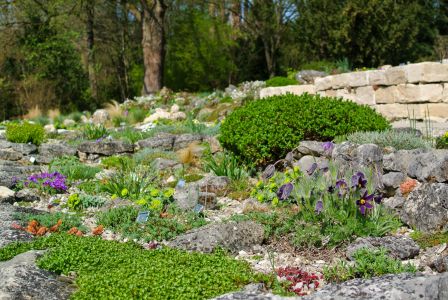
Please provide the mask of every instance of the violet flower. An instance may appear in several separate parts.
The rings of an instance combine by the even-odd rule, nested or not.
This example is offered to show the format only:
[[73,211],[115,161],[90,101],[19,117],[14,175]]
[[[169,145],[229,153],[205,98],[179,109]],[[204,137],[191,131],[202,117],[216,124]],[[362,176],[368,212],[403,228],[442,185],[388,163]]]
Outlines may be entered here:
[[317,163],[313,163],[309,169],[307,170],[306,171],[309,176],[311,176],[314,172],[317,169],[318,165]]
[[334,148],[334,143],[330,141],[322,143],[322,147],[325,152],[327,155],[331,155]]
[[335,186],[337,190],[338,188],[338,194],[339,198],[342,198],[348,191],[348,186],[347,182],[343,179],[339,179],[338,181],[337,179]]
[[286,200],[290,195],[294,187],[292,183],[287,183],[283,185],[282,185],[277,192],[277,196],[279,199],[280,200]]
[[365,188],[367,183],[367,179],[365,177],[364,173],[360,172],[357,172],[357,173],[353,175],[351,181],[353,190],[354,189],[360,189],[358,190]]
[[322,212],[323,208],[323,203],[322,199],[319,199],[316,203],[315,209],[315,213],[318,215]]
[[372,204],[370,203],[374,197],[374,194],[372,194],[368,195],[367,189],[358,201],[356,201],[357,206],[358,205],[360,213],[363,215],[365,215],[366,211],[366,209],[370,209],[373,208]]

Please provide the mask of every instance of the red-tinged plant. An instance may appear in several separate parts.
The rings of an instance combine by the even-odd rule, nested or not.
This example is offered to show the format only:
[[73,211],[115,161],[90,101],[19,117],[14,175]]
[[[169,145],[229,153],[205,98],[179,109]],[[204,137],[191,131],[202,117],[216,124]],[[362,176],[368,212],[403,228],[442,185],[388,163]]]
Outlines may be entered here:
[[319,286],[319,280],[323,278],[322,275],[318,275],[314,273],[310,273],[302,270],[296,267],[288,267],[282,268],[277,269],[277,274],[280,279],[286,280],[290,282],[290,285],[288,289],[291,292],[293,292],[299,296],[307,295],[307,291],[317,289]]
[[400,184],[400,188],[401,194],[405,197],[414,190],[417,184],[417,181],[414,179],[409,179]]

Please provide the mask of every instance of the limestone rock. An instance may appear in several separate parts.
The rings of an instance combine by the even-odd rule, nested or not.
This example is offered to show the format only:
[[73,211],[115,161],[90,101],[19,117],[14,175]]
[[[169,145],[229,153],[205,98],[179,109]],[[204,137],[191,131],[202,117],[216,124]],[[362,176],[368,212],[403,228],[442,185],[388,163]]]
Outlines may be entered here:
[[95,124],[100,125],[98,124],[103,124],[109,120],[109,113],[104,109],[98,109],[100,110],[96,110],[92,116],[92,122]]
[[330,75],[325,72],[313,70],[301,70],[295,74],[295,78],[299,83],[306,84],[314,84],[315,79],[320,77],[324,77],[328,75]]
[[241,250],[251,249],[253,246],[261,244],[264,238],[264,230],[263,226],[252,221],[246,221],[242,222],[215,223],[199,228],[193,230],[177,237],[172,241],[168,243],[169,246],[180,249],[197,251],[209,253],[218,247],[222,247],[229,250],[233,253],[237,253]]
[[383,247],[389,250],[389,255],[395,258],[403,260],[409,259],[413,258],[419,254],[420,248],[411,238],[404,237],[390,236],[386,236],[384,237],[364,237],[358,238],[352,243],[347,247],[346,255],[349,259],[353,260],[353,254],[359,249],[364,248],[375,249],[381,247]]
[[19,201],[29,202],[40,201],[41,199],[39,195],[39,191],[37,189],[25,188],[15,193],[15,195],[16,201],[21,202]]
[[156,149],[166,151],[171,151],[173,148],[175,137],[176,136],[172,134],[162,133],[150,138],[138,141],[137,144],[140,149],[147,148]]
[[391,172],[386,174],[382,175],[383,191],[385,195],[386,196],[391,197],[395,195],[396,189],[399,188],[400,184],[406,179],[406,175],[400,172]]
[[78,151],[83,153],[94,154],[98,154],[108,156],[124,153],[133,153],[134,149],[133,145],[121,140],[115,141],[101,141],[97,142],[93,141],[89,141],[81,143],[78,147]]
[[15,192],[4,186],[0,186],[0,203],[3,202],[7,202],[11,203],[14,201],[15,197]]
[[426,183],[413,190],[409,195],[403,206],[400,217],[408,225],[413,226],[417,229],[424,232],[430,232],[440,230],[448,230],[448,184],[440,183]]

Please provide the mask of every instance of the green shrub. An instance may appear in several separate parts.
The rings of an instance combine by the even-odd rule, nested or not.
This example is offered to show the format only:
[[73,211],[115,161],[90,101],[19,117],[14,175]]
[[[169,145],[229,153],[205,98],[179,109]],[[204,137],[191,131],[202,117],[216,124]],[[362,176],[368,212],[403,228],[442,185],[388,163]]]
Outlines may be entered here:
[[106,241],[96,237],[79,237],[62,234],[54,234],[47,237],[38,239],[29,243],[13,243],[0,250],[0,259],[7,259],[30,249],[51,249],[37,263],[40,268],[60,274],[67,274],[71,272],[76,272],[76,279],[77,291],[72,295],[72,299],[210,299],[228,292],[235,291],[252,282],[267,281],[267,276],[255,275],[247,263],[233,259],[220,251],[210,254],[197,253],[165,248],[157,250],[146,250],[134,243],[121,243],[113,241]]
[[58,172],[66,176],[68,180],[72,181],[93,179],[97,173],[102,170],[98,167],[94,167],[86,165],[80,162],[77,157],[71,156],[66,156],[57,158],[52,161],[49,166],[50,172]]
[[402,264],[400,260],[394,259],[387,255],[388,251],[384,248],[375,249],[361,248],[354,253],[355,265],[351,266],[342,261],[334,266],[324,268],[324,275],[326,280],[330,282],[340,282],[355,278],[368,278],[375,277],[387,274],[395,274],[407,272],[414,273],[417,271],[416,267],[410,264]]
[[437,150],[438,149],[448,149],[448,132],[446,132],[443,136],[437,137],[435,141]]
[[94,140],[102,138],[108,135],[109,133],[105,126],[101,124],[99,125],[92,124],[88,124],[84,126],[81,131],[84,138],[90,140]]
[[398,150],[407,150],[423,148],[426,149],[431,148],[431,143],[421,137],[417,136],[413,133],[409,132],[403,132],[392,130],[386,130],[388,131],[376,132],[357,132],[347,135],[345,139],[348,141],[359,144],[368,144],[372,143],[377,145],[381,147],[393,147]]
[[30,143],[34,144],[38,146],[43,143],[45,136],[45,132],[42,126],[38,124],[33,124],[26,122],[20,124],[18,123],[10,123],[6,125],[6,137],[8,141],[16,143]]
[[271,78],[266,81],[266,87],[276,87],[292,85],[296,85],[299,83],[294,79],[293,79],[286,77],[277,76]]
[[237,109],[226,118],[221,127],[221,134],[219,139],[223,147],[231,151],[239,158],[252,165],[264,165],[283,157],[302,140],[311,140],[328,141],[339,135],[343,135],[359,131],[374,131],[388,129],[390,126],[386,119],[367,106],[340,99],[315,95],[303,94],[299,96],[289,94],[280,96],[275,96],[251,102],[247,105]]
[[313,70],[322,71],[328,73],[330,73],[337,68],[336,64],[333,62],[327,61],[321,60],[323,61],[314,61],[307,63],[301,65],[300,68],[302,70]]

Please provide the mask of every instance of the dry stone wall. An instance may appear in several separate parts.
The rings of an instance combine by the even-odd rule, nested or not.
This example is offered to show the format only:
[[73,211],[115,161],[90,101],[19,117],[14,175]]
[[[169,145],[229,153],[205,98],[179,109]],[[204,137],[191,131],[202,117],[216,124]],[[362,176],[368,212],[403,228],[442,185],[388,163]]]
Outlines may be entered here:
[[362,104],[366,104],[374,107],[381,113],[391,120],[406,118],[410,115],[418,119],[424,119],[428,110],[431,118],[448,119],[448,64],[435,62],[424,62],[420,63],[387,68],[380,70],[373,70],[340,74],[317,78],[313,85],[297,85],[281,87],[272,87],[263,89],[260,93],[260,98],[287,93],[300,94],[304,93],[319,94],[323,96],[341,97]]

